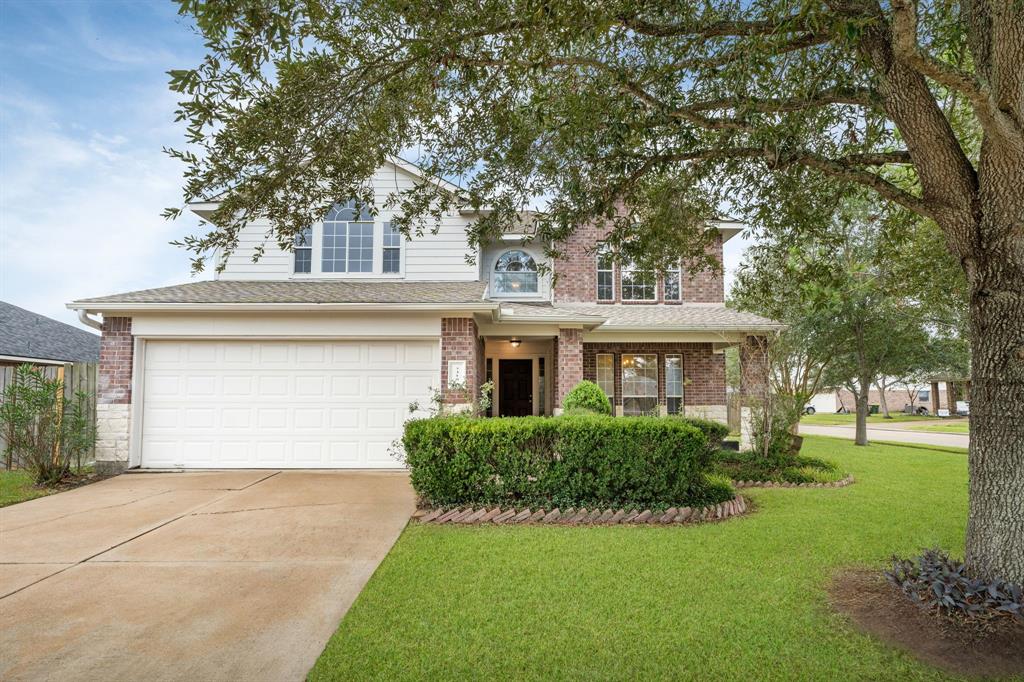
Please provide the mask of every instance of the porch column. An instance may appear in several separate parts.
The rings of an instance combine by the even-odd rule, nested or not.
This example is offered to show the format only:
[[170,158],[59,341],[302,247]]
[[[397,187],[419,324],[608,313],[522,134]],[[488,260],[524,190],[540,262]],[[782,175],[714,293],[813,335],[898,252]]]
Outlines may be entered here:
[[116,474],[127,468],[129,461],[130,427],[132,398],[132,378],[134,343],[131,317],[105,317],[101,328],[100,353],[98,368],[96,407],[97,417],[96,426],[97,434],[95,470],[101,474]]
[[455,409],[468,409],[477,398],[482,373],[481,364],[483,355],[481,351],[477,325],[473,318],[441,318],[441,388],[445,402]]
[[931,406],[931,412],[933,416],[937,416],[941,405],[940,401],[939,384],[937,381],[933,381],[930,386]]
[[768,387],[768,339],[764,337],[747,336],[739,348],[740,358],[741,428],[740,449],[746,449],[752,446],[752,425],[753,407],[767,395]]
[[947,401],[947,406],[950,416],[955,416],[957,412],[956,406],[957,396],[957,385],[953,382],[948,380],[946,381]]
[[556,345],[557,380],[554,403],[555,413],[560,414],[562,410],[562,401],[568,392],[583,380],[583,356],[582,329],[576,328],[560,328]]

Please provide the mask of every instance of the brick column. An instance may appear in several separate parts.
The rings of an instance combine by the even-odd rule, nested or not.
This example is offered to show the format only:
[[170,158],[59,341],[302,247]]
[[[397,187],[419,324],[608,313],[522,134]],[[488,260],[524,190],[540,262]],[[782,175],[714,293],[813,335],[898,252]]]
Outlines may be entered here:
[[[441,381],[446,403],[467,408],[478,395],[480,380],[481,353],[477,326],[473,318],[441,318]],[[450,389],[448,385],[449,361],[465,362],[465,376],[464,389]]]
[[747,336],[740,348],[741,435],[740,442],[741,449],[749,448],[752,443],[752,406],[758,405],[767,394],[769,382],[768,372],[767,339],[762,337]]
[[556,345],[557,371],[557,381],[554,405],[557,412],[561,413],[562,401],[568,392],[583,380],[583,353],[582,330],[573,328],[560,329]]
[[957,386],[954,382],[947,380],[946,382],[947,402],[947,406],[950,416],[956,416],[957,412],[956,404],[957,400]]
[[938,382],[932,381],[930,387],[931,391],[930,395],[931,399],[931,410],[932,416],[937,416],[941,406],[940,399],[940,391]]
[[105,317],[101,328],[100,355],[98,369],[96,471],[103,474],[118,473],[127,467],[129,459],[130,429],[132,396],[132,371],[134,343],[131,318],[121,317]]

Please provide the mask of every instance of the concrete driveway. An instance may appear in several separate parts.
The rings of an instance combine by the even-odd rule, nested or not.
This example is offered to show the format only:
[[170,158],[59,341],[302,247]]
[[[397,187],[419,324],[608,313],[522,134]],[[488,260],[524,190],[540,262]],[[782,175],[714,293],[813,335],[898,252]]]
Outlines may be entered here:
[[357,595],[400,534],[414,508],[414,497],[404,472],[255,471],[128,474],[67,492],[0,509],[0,679],[119,680],[135,679],[248,680],[302,680]]

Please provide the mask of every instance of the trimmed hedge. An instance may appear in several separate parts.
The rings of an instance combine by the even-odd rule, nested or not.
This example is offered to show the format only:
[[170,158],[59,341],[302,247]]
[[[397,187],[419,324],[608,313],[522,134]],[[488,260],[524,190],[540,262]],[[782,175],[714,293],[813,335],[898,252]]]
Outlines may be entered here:
[[474,419],[460,416],[438,417],[407,422],[402,443],[413,486],[424,503],[435,506],[474,504],[506,506],[638,506],[655,508],[715,504],[733,497],[731,487],[707,476],[712,462],[706,439],[699,429],[683,420],[651,417],[620,418],[596,416],[581,416]]
[[721,449],[723,440],[729,435],[729,428],[726,424],[716,421],[702,418],[679,416],[674,418],[681,420],[698,428],[705,436],[712,458]]
[[568,413],[584,413],[588,412],[607,415],[611,415],[611,404],[609,398],[597,384],[587,380],[583,380],[568,392],[563,400],[563,409]]

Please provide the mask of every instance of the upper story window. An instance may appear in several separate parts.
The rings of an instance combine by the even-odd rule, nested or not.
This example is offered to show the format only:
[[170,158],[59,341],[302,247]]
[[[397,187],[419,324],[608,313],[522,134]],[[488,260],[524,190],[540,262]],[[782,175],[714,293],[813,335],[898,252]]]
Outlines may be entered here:
[[345,204],[337,204],[328,212],[323,224],[321,267],[322,272],[368,273],[373,271],[374,222],[366,206],[357,211],[354,200]]
[[390,222],[384,223],[383,236],[383,259],[382,264],[384,273],[396,273],[400,272],[400,268],[402,235]]
[[605,244],[601,244],[598,250],[596,263],[597,273],[597,300],[602,301],[609,301],[614,300],[614,261],[612,252]]
[[295,237],[294,250],[294,272],[299,273],[310,273],[312,264],[312,248],[313,244],[312,227],[308,227]]
[[539,279],[538,274],[538,268],[534,258],[524,251],[518,250],[511,250],[503,253],[496,261],[493,274],[493,293],[500,295],[535,294],[538,292]]
[[677,301],[681,300],[682,291],[681,290],[681,269],[678,263],[671,269],[666,271],[664,279],[664,299],[667,301]]
[[636,269],[631,262],[623,261],[621,268],[621,300],[656,300],[656,285],[657,281],[656,274],[652,271]]

